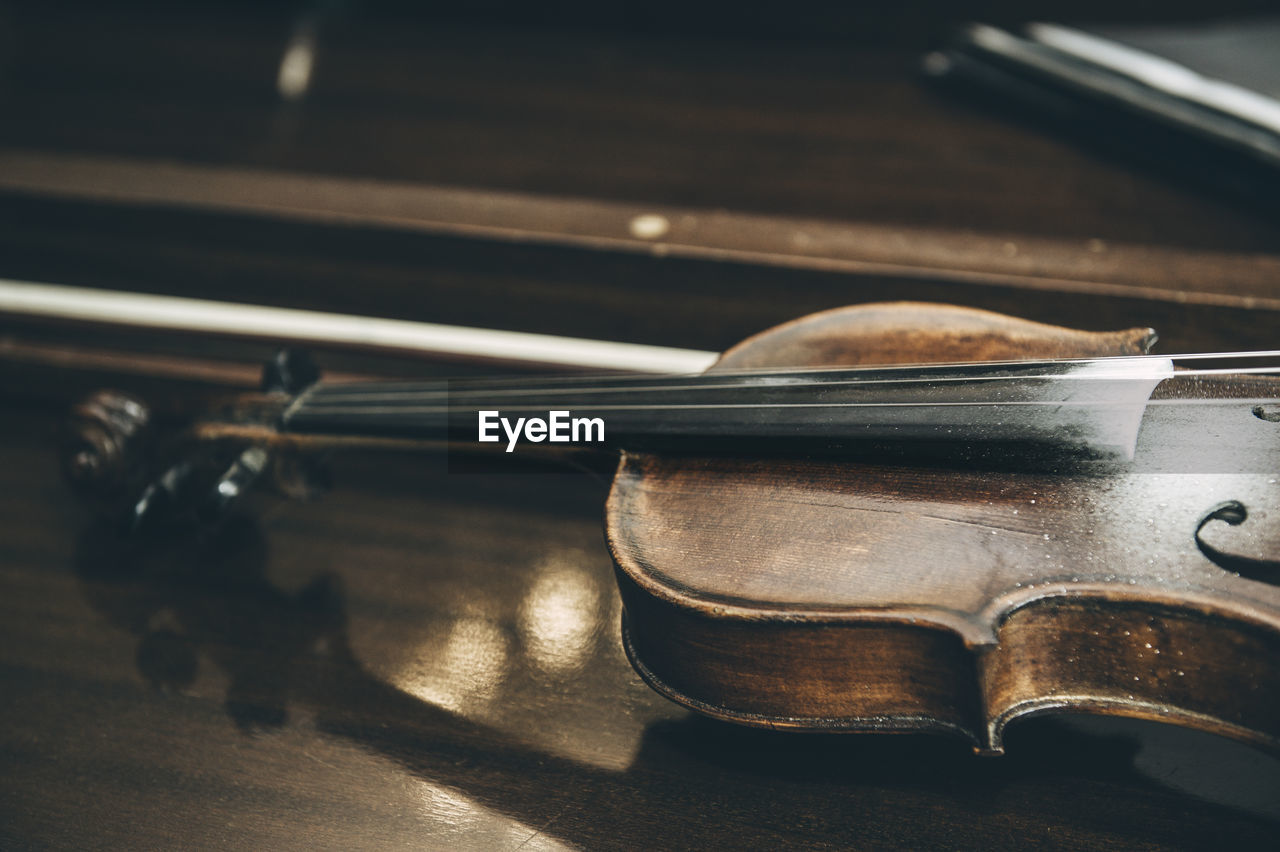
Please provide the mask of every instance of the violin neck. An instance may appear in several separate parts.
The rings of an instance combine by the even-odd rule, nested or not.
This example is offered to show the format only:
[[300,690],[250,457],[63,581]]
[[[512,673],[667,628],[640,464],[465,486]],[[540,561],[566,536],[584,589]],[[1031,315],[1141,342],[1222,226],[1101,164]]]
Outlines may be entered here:
[[541,379],[521,381],[319,384],[297,398],[280,420],[284,432],[451,442],[455,445],[520,442],[590,444],[600,435],[608,448],[680,450],[701,450],[752,444],[793,452],[839,449],[868,442],[998,444],[1029,444],[1105,456],[1131,456],[1147,400],[1158,383],[1173,374],[1169,360],[1140,358],[1132,359],[912,368],[784,371],[661,377],[639,376],[581,379]]

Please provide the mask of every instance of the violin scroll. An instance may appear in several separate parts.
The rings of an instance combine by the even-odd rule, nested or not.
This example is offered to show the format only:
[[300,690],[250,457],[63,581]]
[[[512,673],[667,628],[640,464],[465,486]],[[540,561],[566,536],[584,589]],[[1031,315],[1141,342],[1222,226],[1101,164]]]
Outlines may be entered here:
[[145,403],[128,394],[111,390],[101,390],[93,393],[74,407],[63,449],[64,471],[68,480],[83,493],[100,495],[123,487],[142,463],[149,449],[149,439],[152,433],[152,416]]
[[283,494],[296,498],[310,498],[327,487],[328,476],[321,461],[275,442],[274,420],[287,402],[319,379],[319,371],[307,353],[297,350],[283,350],[263,367],[262,394],[237,397],[214,406],[209,416],[186,422],[159,423],[144,402],[131,395],[113,390],[97,390],[74,407],[63,446],[63,466],[67,480],[101,514],[130,534],[157,524],[192,523],[201,526],[218,525],[261,481],[269,481]]

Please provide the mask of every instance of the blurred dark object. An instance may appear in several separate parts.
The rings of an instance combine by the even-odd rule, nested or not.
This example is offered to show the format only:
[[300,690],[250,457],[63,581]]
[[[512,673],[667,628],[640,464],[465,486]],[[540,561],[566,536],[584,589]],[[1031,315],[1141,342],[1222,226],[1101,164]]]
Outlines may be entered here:
[[1056,130],[1215,192],[1225,193],[1275,213],[1280,182],[1280,88],[1280,18],[1194,26],[1108,26],[1080,29],[1051,24],[1028,24],[1016,33],[977,23],[959,30],[944,50],[927,55],[923,70],[932,78],[1030,116],[1048,121]]

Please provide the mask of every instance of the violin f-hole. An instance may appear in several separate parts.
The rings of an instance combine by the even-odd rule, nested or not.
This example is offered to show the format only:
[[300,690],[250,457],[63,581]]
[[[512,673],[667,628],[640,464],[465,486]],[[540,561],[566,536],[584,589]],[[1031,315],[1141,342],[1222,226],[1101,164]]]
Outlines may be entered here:
[[1240,501],[1231,500],[1220,503],[1203,516],[1196,526],[1194,539],[1199,550],[1212,562],[1225,570],[1243,577],[1280,586],[1280,561],[1256,558],[1223,552],[1206,542],[1202,535],[1205,526],[1214,521],[1222,521],[1232,526],[1238,526],[1244,523],[1249,517],[1247,508]]

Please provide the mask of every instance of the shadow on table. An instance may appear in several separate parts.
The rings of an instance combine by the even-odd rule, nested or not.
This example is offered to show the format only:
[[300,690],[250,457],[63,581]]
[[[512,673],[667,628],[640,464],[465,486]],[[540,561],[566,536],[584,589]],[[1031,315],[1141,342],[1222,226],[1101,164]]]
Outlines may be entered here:
[[76,571],[95,610],[137,638],[137,669],[156,689],[179,692],[193,683],[202,656],[227,673],[226,713],[246,733],[284,725],[292,707],[313,712],[319,729],[389,756],[423,780],[455,789],[481,804],[571,843],[591,847],[609,845],[716,846],[730,836],[735,845],[858,843],[874,846],[970,845],[1016,838],[1093,845],[1262,845],[1274,838],[1280,761],[1206,734],[1124,721],[1029,720],[1010,732],[1007,757],[977,759],[964,743],[918,735],[809,735],[751,730],[692,716],[649,726],[632,764],[620,771],[601,769],[539,750],[506,733],[420,699],[370,675],[349,648],[343,588],[333,575],[321,575],[291,593],[268,581],[266,540],[254,520],[237,516],[215,532],[163,531],[144,542],[124,540],[95,525],[79,541]]

